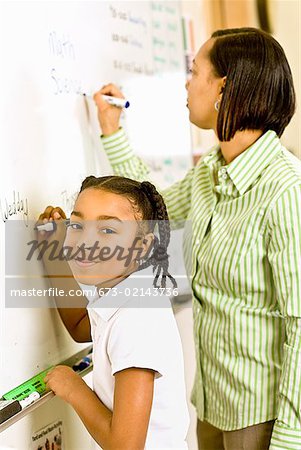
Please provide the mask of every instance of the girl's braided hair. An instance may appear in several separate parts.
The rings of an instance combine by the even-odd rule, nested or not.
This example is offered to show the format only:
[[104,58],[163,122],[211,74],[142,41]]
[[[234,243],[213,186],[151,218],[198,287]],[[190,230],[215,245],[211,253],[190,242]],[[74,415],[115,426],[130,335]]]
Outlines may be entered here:
[[154,235],[153,250],[149,257],[138,266],[138,271],[146,268],[152,265],[155,275],[153,285],[157,288],[157,281],[161,275],[161,280],[160,287],[166,288],[166,278],[168,277],[175,288],[177,285],[176,281],[168,271],[169,265],[169,257],[167,251],[170,240],[170,227],[167,210],[163,198],[158,192],[153,184],[147,181],[140,182],[124,177],[111,175],[101,177],[89,176],[83,182],[80,189],[80,193],[84,190],[90,188],[98,189],[124,196],[130,201],[136,215],[140,217],[143,221],[147,221],[149,231],[153,232],[157,223],[158,229],[158,237]]

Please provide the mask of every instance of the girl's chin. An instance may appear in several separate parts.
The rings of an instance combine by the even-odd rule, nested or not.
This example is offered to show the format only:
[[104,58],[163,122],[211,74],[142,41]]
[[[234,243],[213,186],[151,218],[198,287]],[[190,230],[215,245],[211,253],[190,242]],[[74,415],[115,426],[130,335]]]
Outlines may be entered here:
[[103,272],[101,272],[99,265],[97,271],[95,270],[94,266],[90,267],[80,267],[76,264],[72,263],[70,266],[73,275],[76,281],[79,283],[87,285],[91,285],[95,286],[105,282],[110,279],[115,277],[108,274]]

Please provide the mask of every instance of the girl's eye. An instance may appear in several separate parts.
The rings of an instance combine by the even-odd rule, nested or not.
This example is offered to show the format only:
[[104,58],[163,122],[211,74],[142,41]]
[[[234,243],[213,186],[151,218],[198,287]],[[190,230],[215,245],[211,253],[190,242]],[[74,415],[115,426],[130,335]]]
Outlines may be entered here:
[[116,234],[116,232],[112,229],[108,228],[104,228],[100,230],[102,233],[107,234]]
[[67,228],[69,229],[76,230],[80,230],[82,229],[82,225],[78,223],[69,223],[68,225],[67,223]]

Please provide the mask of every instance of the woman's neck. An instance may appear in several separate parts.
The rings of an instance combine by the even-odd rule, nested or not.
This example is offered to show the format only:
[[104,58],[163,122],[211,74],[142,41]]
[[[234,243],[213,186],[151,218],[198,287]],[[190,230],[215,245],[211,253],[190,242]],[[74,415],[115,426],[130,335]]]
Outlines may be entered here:
[[234,136],[230,141],[220,141],[220,148],[227,165],[233,161],[237,157],[253,144],[254,142],[258,140],[263,133],[261,130],[246,130],[242,131],[237,131]]

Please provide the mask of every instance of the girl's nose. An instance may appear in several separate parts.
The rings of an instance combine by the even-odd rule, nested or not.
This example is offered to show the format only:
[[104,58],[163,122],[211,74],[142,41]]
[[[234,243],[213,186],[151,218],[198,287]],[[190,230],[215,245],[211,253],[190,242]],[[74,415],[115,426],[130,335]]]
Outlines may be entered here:
[[99,247],[99,240],[89,238],[91,239],[82,239],[76,243],[76,247],[84,249],[88,251],[92,250],[90,249],[96,249],[94,248]]
[[189,86],[190,81],[188,78],[185,84],[185,87],[187,91]]
[[80,237],[76,242],[76,246],[80,248],[80,247],[83,248],[88,251],[95,247],[99,245],[99,235],[91,230],[86,230],[88,231],[83,232]]

